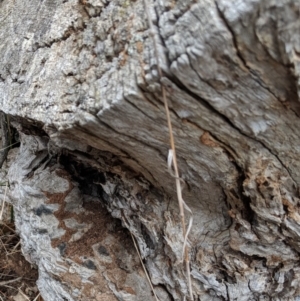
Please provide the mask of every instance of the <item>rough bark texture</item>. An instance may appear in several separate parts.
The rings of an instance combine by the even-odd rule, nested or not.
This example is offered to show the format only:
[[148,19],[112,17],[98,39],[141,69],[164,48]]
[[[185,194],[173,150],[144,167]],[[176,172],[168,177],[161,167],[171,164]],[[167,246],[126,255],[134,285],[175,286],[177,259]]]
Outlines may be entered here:
[[[16,223],[21,235],[24,255],[39,268],[39,287],[45,300],[153,300],[152,295],[136,253],[130,233],[135,237],[148,272],[160,300],[184,300],[188,295],[184,268],[181,262],[182,240],[174,183],[166,168],[169,140],[157,71],[152,39],[149,33],[143,0],[68,0],[5,0],[0,2],[0,80],[0,104],[20,133],[21,148],[9,171],[10,197],[15,207]],[[190,237],[191,272],[195,300],[300,300],[300,193],[299,101],[300,45],[299,0],[180,0],[174,1],[158,0],[153,3],[149,0],[149,8],[155,25],[161,66],[164,72],[163,84],[166,88],[170,105],[181,175],[186,184],[184,198],[193,212],[194,222]]]

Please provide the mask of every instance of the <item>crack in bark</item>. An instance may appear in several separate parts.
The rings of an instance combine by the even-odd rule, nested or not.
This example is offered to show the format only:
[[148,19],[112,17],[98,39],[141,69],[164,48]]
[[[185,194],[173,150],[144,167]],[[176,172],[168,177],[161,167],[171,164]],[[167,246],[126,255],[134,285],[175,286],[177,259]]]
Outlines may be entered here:
[[246,61],[242,55],[239,49],[237,40],[235,36],[234,32],[230,26],[219,6],[217,1],[215,1],[215,3],[216,9],[220,18],[223,22],[225,26],[231,35],[233,44],[236,51],[237,56],[240,60],[245,68],[251,72],[251,70],[249,66],[247,65]]
[[83,31],[84,31],[85,27],[76,29],[72,26],[71,26],[67,28],[61,38],[54,39],[48,43],[40,43],[42,44],[36,43],[34,45],[34,50],[31,52],[36,52],[37,50],[47,48],[51,48],[52,46],[53,45],[60,42],[65,41],[75,33],[77,33]]
[[[184,85],[178,77],[165,75],[166,78],[178,86],[178,88],[185,92],[190,96],[199,102],[203,105],[208,109],[220,117],[223,121],[227,123],[245,137],[259,143],[266,149],[276,158],[286,171],[294,182],[297,183],[295,179],[292,176],[290,172],[279,157],[279,156],[274,153],[269,147],[267,147],[265,143],[250,136],[245,133],[240,129],[225,115],[220,112],[214,107],[206,100],[193,92]],[[198,73],[192,66],[189,59],[189,64],[191,68],[199,78],[202,81],[206,83],[210,86],[205,80],[200,77]],[[283,106],[282,102],[278,100],[274,94],[266,88],[267,87],[261,86],[264,88],[272,94],[280,103]],[[258,81],[255,81],[260,85],[262,84]],[[215,90],[215,88],[211,86],[214,90]],[[237,49],[236,47],[237,51],[238,53],[238,47]],[[216,5],[218,7],[217,2]],[[234,36],[233,34],[233,38],[234,40]],[[250,70],[248,67],[247,68]]]
[[1,131],[2,149],[0,153],[0,169],[1,169],[3,164],[7,157],[10,147],[11,142],[10,141],[11,138],[9,134],[10,131],[9,128],[10,127],[9,122],[8,115],[7,115],[2,111],[0,111],[0,119]]
[[[236,51],[237,57],[240,59],[244,66],[250,72],[253,77],[252,77],[262,88],[266,89],[269,93],[273,95],[276,100],[278,100],[282,105],[282,103],[267,85],[264,85],[262,80],[260,78],[256,73],[256,72],[249,67],[239,48],[237,39],[233,30],[229,24],[225,16],[219,7],[217,1],[215,1],[215,3],[218,13],[224,24],[230,33],[232,38],[233,44]],[[278,63],[277,61],[274,62]]]
[[[265,148],[274,156],[275,156],[280,163],[285,169],[288,173],[294,182],[296,182],[291,175],[289,171],[278,156],[273,153],[264,143],[253,138],[249,136],[244,133],[237,127],[232,123],[228,117],[221,113],[211,105],[205,100],[201,99],[203,101],[207,103],[210,110],[213,109],[213,112],[226,121],[231,126],[234,128],[241,134],[249,139],[259,142]],[[217,1],[215,1],[216,8],[221,19],[222,19],[228,30],[231,34],[233,43],[236,50],[237,56],[243,64],[246,69],[253,75],[255,75],[248,65],[247,65],[246,61],[239,50],[237,41],[234,33],[220,9],[218,5]],[[246,202],[242,192],[243,192],[242,183],[238,184],[240,197],[245,207],[250,214],[251,215],[250,220],[251,221],[254,213],[250,206],[250,203],[248,197]],[[197,96],[182,84],[177,77],[171,78],[168,76],[166,76],[170,81],[177,84],[174,78],[176,78],[184,88],[185,92],[189,91],[188,95],[193,94],[191,97],[195,98],[199,101],[200,97],[194,97]],[[213,89],[220,94],[217,90],[206,81],[203,79],[201,77],[191,64],[189,59],[189,64],[191,68],[199,78],[202,81],[206,83]],[[233,160],[234,164],[240,175],[240,177],[244,175],[242,168],[236,161],[233,157],[234,161]],[[260,80],[255,80],[259,85],[267,90],[278,100],[274,93],[267,87],[262,84]],[[225,149],[228,154],[232,157],[231,151],[237,155],[233,149],[229,146],[230,152],[226,147]],[[165,48],[167,49],[165,45],[163,37],[161,36],[159,27],[157,31]],[[159,15],[154,7],[155,14],[159,25]],[[176,118],[180,118],[174,110],[171,111],[178,117]],[[219,142],[219,140],[213,135],[211,135],[215,140]],[[223,145],[224,147],[224,142],[221,142]],[[208,132],[211,134],[210,131],[206,130]],[[170,68],[170,62],[169,64],[169,70]],[[198,129],[200,127],[197,125]]]
[[107,128],[112,131],[116,134],[120,136],[124,136],[128,138],[129,140],[133,140],[141,144],[146,146],[147,148],[155,150],[163,159],[165,157],[158,148],[156,148],[152,145],[145,143],[145,142],[133,137],[134,136],[124,133],[120,132],[112,127],[108,124],[103,121],[97,116],[96,116],[99,123],[103,125]]
[[[155,98],[154,96],[154,99],[157,103],[154,102],[147,97],[147,95],[151,94],[144,88],[137,84],[138,88],[141,90],[142,94],[144,99],[157,109],[162,109],[158,106],[161,105],[161,102],[158,102]],[[135,82],[137,83],[137,81]]]
[[[247,63],[245,58],[243,57],[242,53],[239,49],[238,42],[234,32],[222,11],[221,10],[217,2],[218,1],[215,1],[216,9],[217,7],[218,14],[221,19],[229,32],[231,35],[234,47],[236,51],[237,56],[241,61],[242,62],[244,67],[249,71],[252,76],[252,79],[264,89],[268,91],[281,105],[285,110],[286,108],[282,102],[275,94],[269,86],[263,82],[263,81],[257,73],[249,67]],[[265,52],[271,60],[277,64],[279,64],[269,53],[261,42],[257,35],[256,31],[254,29],[254,32],[258,42],[261,45]],[[292,108],[289,108],[298,118],[299,116]],[[289,67],[284,65],[283,65],[285,67]]]
[[227,300],[230,300],[229,289],[228,290],[228,285],[225,283],[226,290]]
[[244,132],[240,129],[225,115],[220,112],[214,107],[208,101],[191,91],[176,77],[176,81],[175,82],[173,78],[167,77],[166,78],[172,82],[177,84],[179,81],[180,85],[180,86],[177,85],[179,89],[183,90],[185,92],[191,97],[198,101],[202,105],[203,105],[208,109],[214,113],[233,128],[238,131],[238,133],[247,138],[257,143],[258,143],[267,150],[270,154],[274,156],[285,170],[294,182],[296,184],[297,182],[293,177],[287,167],[282,161],[279,156],[274,153],[263,141],[255,139],[256,138],[252,137]]
[[130,101],[128,97],[127,98],[123,92],[123,96],[124,100],[125,100],[134,108],[143,115],[150,119],[151,120],[156,123],[158,121],[154,119],[149,115],[145,113],[145,112],[132,102]]
[[286,171],[290,177],[293,181],[296,186],[298,187],[297,182],[293,177],[290,172],[287,166],[285,166],[285,165],[278,155],[275,154],[265,143],[260,140],[256,140],[253,138],[249,137],[249,138],[254,140],[261,144],[264,148],[268,150],[270,153],[271,154],[278,160],[281,165]]
[[[233,148],[222,141],[213,134],[212,134],[210,130],[205,129],[201,127],[196,123],[187,119],[185,119],[185,122],[189,123],[196,127],[204,132],[207,132],[219,145],[224,150],[228,157],[229,161],[231,161],[235,166],[238,172],[240,171],[238,170],[242,171],[242,166],[239,165],[236,159],[236,157],[240,157],[238,155]],[[176,113],[176,112],[173,113],[179,118],[180,118]]]
[[[164,155],[162,154],[160,150],[156,148],[151,145],[144,142],[124,133],[121,133],[116,130],[109,125],[104,122],[97,116],[96,116],[99,123],[103,125],[107,128],[112,131],[116,134],[120,136],[124,136],[128,137],[129,140],[133,140],[140,144],[144,145],[148,148],[153,150],[157,152],[162,159],[162,160],[166,160]],[[136,162],[141,168],[146,170],[152,177],[153,181],[154,179],[153,183],[155,183],[159,184],[155,179],[155,178],[151,173],[145,166],[141,164],[135,159],[132,156],[125,152],[128,156],[128,158],[130,158]],[[124,152],[124,150],[121,151]],[[161,187],[161,185],[158,186]],[[118,146],[117,148],[119,149]],[[104,141],[106,141],[105,139]]]
[[[81,127],[79,127],[79,128],[82,132],[94,137],[99,140],[102,140],[105,144],[109,145],[112,149],[116,149],[122,153],[123,153],[125,158],[131,159],[133,161],[139,166],[140,166],[141,170],[144,169],[150,175],[152,179],[150,182],[153,183],[157,183],[157,180],[156,182],[155,178],[151,172],[138,162],[138,161],[125,151],[114,144],[105,140],[98,136],[96,136],[85,128]],[[120,156],[121,158],[123,157],[121,156]]]
[[[154,27],[154,29],[157,28],[157,35],[160,39],[160,41],[164,49],[168,52],[168,48],[165,43],[164,39],[160,32],[160,28],[159,26],[160,20],[160,16],[158,12],[157,11],[156,6],[154,6],[154,11],[156,15],[157,23],[157,27]],[[168,70],[169,71],[170,71],[170,67],[171,63],[170,63],[168,55],[165,55],[165,59],[167,64]],[[163,70],[162,70],[163,72],[165,71]],[[159,43],[158,44],[159,46]]]
[[[202,104],[207,104],[204,106],[215,113],[227,123],[232,127],[238,131],[239,133],[247,138],[252,140],[260,144],[266,149],[276,158],[286,171],[294,182],[297,183],[297,182],[292,176],[288,169],[281,160],[278,155],[277,155],[268,147],[267,147],[265,143],[252,137],[244,132],[240,129],[225,115],[219,111],[214,107],[208,101],[191,91],[182,83],[178,77],[176,77],[177,81],[174,81],[174,79],[166,76],[166,78],[170,80],[172,82],[177,84],[179,81],[180,85],[178,88],[182,89],[185,92],[190,96],[198,101]],[[191,65],[190,61],[189,60],[189,64],[193,71],[198,75],[199,79],[203,81],[209,85],[210,86],[206,81],[201,78]],[[280,101],[279,102],[282,104]]]
[[[269,87],[263,84],[261,79],[260,78],[256,73],[256,72],[249,67],[246,60],[243,56],[241,50],[240,52],[239,47],[237,39],[234,32],[222,11],[221,10],[219,6],[217,1],[215,1],[216,8],[219,16],[220,18],[223,22],[231,36],[234,47],[237,56],[240,60],[245,68],[251,73],[252,77],[262,88],[266,89],[269,93],[273,95],[275,99],[279,100],[278,99],[274,93],[273,93]],[[279,102],[281,103],[280,99]]]

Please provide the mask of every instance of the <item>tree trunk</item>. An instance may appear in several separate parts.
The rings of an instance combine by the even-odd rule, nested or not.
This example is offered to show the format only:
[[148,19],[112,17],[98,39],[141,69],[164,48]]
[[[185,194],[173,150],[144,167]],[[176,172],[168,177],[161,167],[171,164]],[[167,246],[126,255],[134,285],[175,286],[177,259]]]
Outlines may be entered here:
[[[144,2],[140,0],[67,0],[5,0],[0,2],[0,63],[0,94],[1,110],[10,115],[11,124],[20,132],[21,148],[9,171],[10,197],[15,209],[16,224],[21,236],[24,255],[39,268],[38,285],[44,300],[155,300],[134,245],[135,241],[159,300],[189,300],[186,272],[182,259],[183,239],[174,178],[167,169],[169,137],[160,84],[165,88],[170,108],[184,198],[192,212],[193,222],[188,242],[192,284],[194,300],[300,300],[300,194],[299,99],[300,45],[299,0],[175,0],[147,1],[158,47],[159,63],[155,57],[154,42],[149,30]],[[159,79],[158,63],[163,71],[163,77]]]

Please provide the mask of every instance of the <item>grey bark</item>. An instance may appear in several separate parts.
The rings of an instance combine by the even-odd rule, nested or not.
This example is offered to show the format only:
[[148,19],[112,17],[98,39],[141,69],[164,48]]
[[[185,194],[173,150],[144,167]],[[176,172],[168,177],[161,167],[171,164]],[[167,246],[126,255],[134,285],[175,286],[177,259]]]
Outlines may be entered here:
[[[149,300],[153,299],[128,230],[135,236],[146,267],[160,300],[183,300],[188,297],[185,271],[181,262],[183,239],[181,233],[174,183],[166,167],[169,140],[152,40],[149,33],[143,1],[69,0],[43,1],[5,0],[0,3],[1,20],[0,31],[0,99],[2,111],[10,115],[21,136],[20,151],[9,171],[10,197],[15,207],[16,223],[21,235],[24,255],[39,268],[38,286],[45,300]],[[164,72],[162,82],[168,93],[181,176],[185,183],[184,198],[193,213],[194,222],[189,239],[193,289],[196,300],[300,300],[300,269],[299,262],[300,242],[299,183],[300,179],[299,140],[300,131],[299,82],[299,1],[291,0],[223,0],[175,1],[161,0],[149,3],[159,46],[160,64]]]

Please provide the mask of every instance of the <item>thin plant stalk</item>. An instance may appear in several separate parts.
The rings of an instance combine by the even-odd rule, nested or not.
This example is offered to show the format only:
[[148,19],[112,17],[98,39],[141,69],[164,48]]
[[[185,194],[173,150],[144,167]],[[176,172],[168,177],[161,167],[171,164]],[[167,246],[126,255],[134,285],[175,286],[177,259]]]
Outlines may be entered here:
[[159,300],[155,292],[154,288],[152,284],[149,276],[145,266],[143,262],[141,257],[140,252],[137,245],[134,237],[132,233],[130,232],[135,248],[138,254],[138,256],[140,260],[141,264],[146,275],[146,277],[148,281],[155,298],[156,301],[160,301]]
[[[14,252],[18,247],[21,243],[21,241],[19,241],[14,247],[12,250],[12,253],[17,253],[15,252]],[[19,252],[19,251],[18,250],[18,252]]]
[[6,248],[4,243],[3,243],[2,239],[0,239],[0,243],[4,249],[7,257],[9,253],[8,252]]
[[7,228],[14,233],[15,233],[15,230],[13,229],[9,226],[8,225],[7,223],[4,223],[0,221],[0,224]]
[[14,143],[13,143],[7,146],[8,147],[0,148],[0,151],[4,150],[9,149],[13,146],[20,143],[19,141]]
[[15,282],[17,282],[23,278],[21,277],[20,277],[10,280],[0,282],[0,286],[6,286],[8,284]]
[[21,295],[29,301],[30,301],[30,300],[27,295],[26,296],[24,292],[23,294],[23,291],[19,288],[18,290]]
[[[174,170],[177,196],[180,213],[180,216],[183,234],[184,240],[186,240],[187,233],[186,228],[184,209],[184,203],[182,195],[182,190],[181,186],[178,166],[177,161],[175,145],[173,131],[168,103],[166,95],[166,91],[163,85],[161,83],[161,91],[165,109],[166,114],[169,133],[171,150],[172,150],[172,159]],[[157,63],[157,69],[160,81],[163,76],[162,71],[160,67],[159,60],[158,49],[155,37],[154,27],[151,18],[148,6],[147,0],[144,0],[144,4],[147,15],[148,23],[151,35],[153,40],[154,46],[155,55]],[[184,244],[184,250],[183,250],[187,276],[190,298],[192,301],[194,300],[193,296],[191,280],[189,259],[188,248],[186,244]]]
[[40,292],[35,298],[33,301],[37,301],[40,296]]

